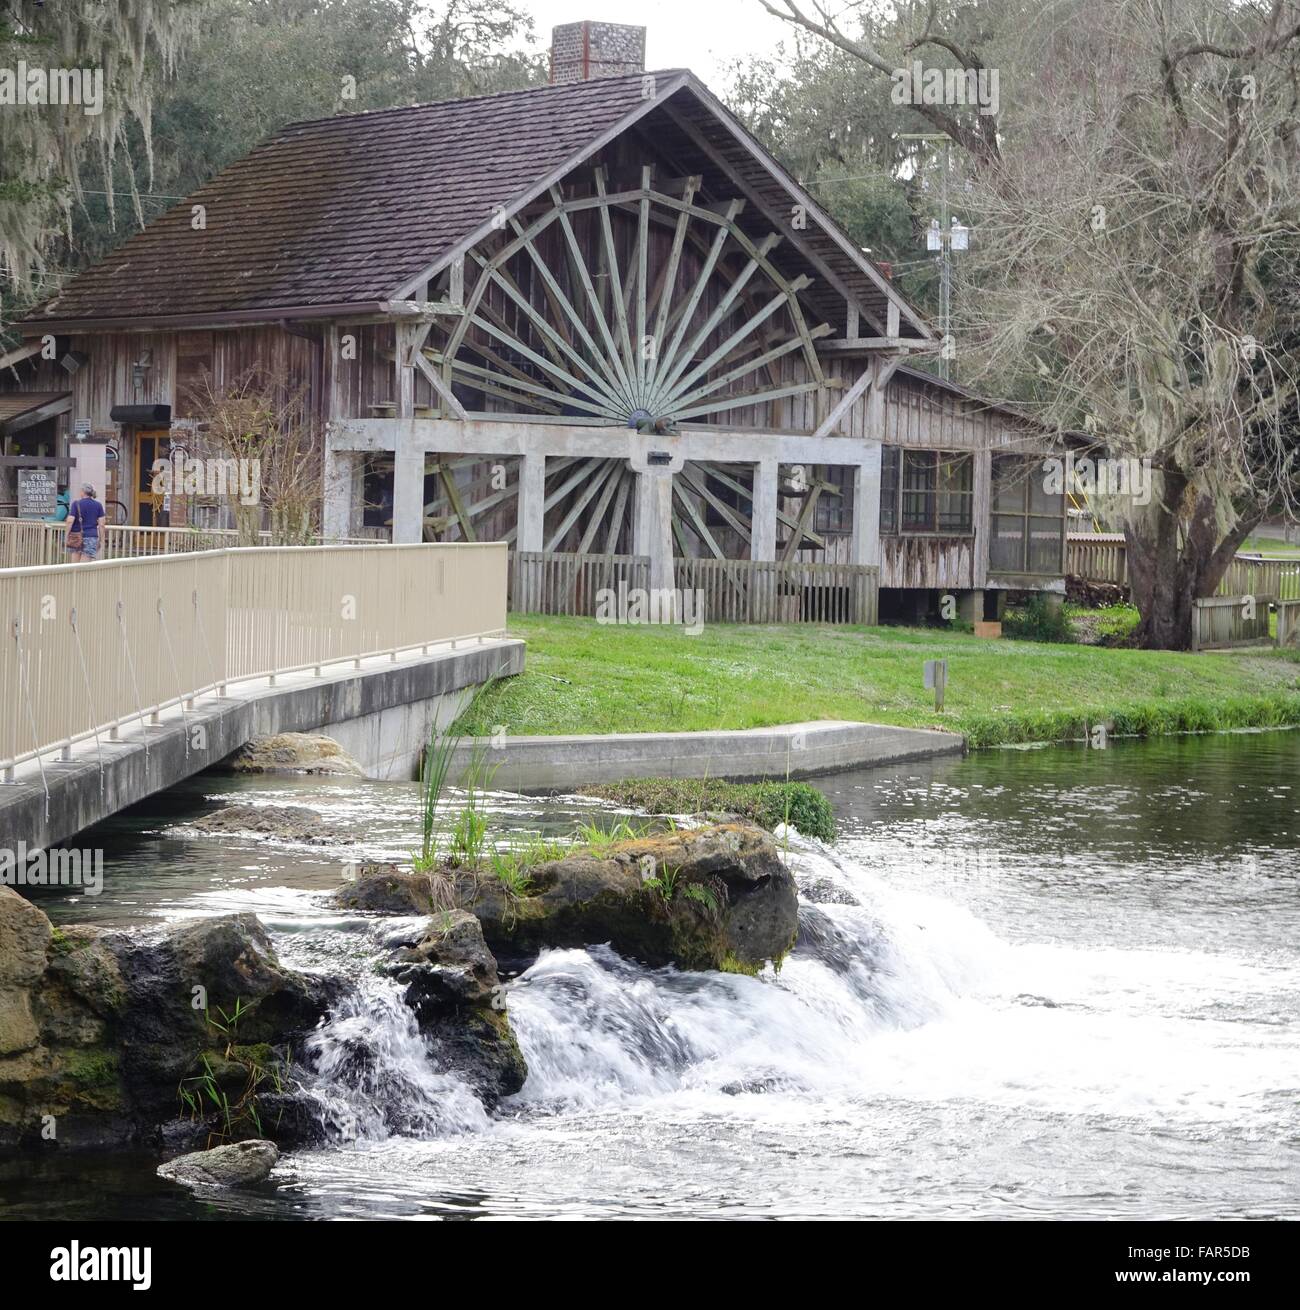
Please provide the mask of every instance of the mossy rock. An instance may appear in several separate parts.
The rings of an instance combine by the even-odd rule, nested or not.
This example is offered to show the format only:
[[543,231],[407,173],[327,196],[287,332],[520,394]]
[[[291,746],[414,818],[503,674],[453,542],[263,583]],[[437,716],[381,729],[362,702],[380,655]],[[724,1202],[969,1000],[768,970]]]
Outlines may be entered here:
[[598,853],[584,848],[531,869],[533,892],[524,898],[511,895],[495,879],[460,874],[456,886],[458,899],[480,919],[486,940],[495,952],[515,958],[533,956],[542,949],[608,943],[621,954],[653,966],[672,964],[687,970],[720,969],[728,958],[754,972],[787,954],[797,930],[797,896],[794,883],[769,834],[749,823],[728,823],[697,830],[668,832],[602,847]]
[[832,807],[826,796],[808,783],[770,780],[748,783],[730,782],[722,779],[644,778],[582,787],[582,792],[649,815],[729,815],[749,821],[771,831],[784,823],[806,836],[832,841],[837,833]]

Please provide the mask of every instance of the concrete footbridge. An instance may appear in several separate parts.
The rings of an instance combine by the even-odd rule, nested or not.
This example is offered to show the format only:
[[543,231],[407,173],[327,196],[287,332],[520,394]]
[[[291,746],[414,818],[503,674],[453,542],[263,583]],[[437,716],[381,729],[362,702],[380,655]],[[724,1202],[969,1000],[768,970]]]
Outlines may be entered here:
[[524,643],[506,638],[507,545],[460,543],[243,548],[0,570],[0,705],[0,849],[44,849],[220,761],[253,738],[288,731],[327,731],[375,777],[411,778],[434,723],[444,728],[485,680],[523,671]]

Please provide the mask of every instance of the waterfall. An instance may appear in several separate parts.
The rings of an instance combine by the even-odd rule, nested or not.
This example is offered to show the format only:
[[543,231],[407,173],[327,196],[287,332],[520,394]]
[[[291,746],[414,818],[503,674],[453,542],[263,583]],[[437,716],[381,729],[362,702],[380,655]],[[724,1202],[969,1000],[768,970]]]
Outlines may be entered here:
[[482,1129],[490,1123],[484,1108],[464,1081],[433,1067],[426,1042],[403,998],[404,987],[391,980],[367,974],[306,1042],[306,1056],[312,1072],[305,1090],[314,1101],[327,1135],[337,1141],[382,1140],[390,1136],[434,1137]]
[[929,898],[896,897],[864,871],[845,865],[819,844],[798,842],[791,859],[803,887],[834,888],[840,903],[800,905],[800,941],[779,974],[769,967],[761,978],[643,968],[602,947],[547,952],[510,987],[509,1012],[529,1067],[529,1080],[515,1101],[522,1106],[555,1110],[598,1107],[611,1102],[685,1091],[704,1096],[787,1091],[851,1094],[862,1087],[879,1059],[871,1044],[883,1035],[931,1023],[961,1006],[962,992],[995,975],[1003,945],[970,914]]

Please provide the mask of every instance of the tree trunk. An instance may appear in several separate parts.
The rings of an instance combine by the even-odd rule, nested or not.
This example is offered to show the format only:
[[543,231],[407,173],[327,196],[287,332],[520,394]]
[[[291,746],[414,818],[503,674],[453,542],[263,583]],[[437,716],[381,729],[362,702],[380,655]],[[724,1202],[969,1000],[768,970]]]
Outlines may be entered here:
[[1126,522],[1125,531],[1130,593],[1141,617],[1134,636],[1138,645],[1147,649],[1188,650],[1192,643],[1194,600],[1214,595],[1242,542],[1260,521],[1262,513],[1242,514],[1229,534],[1217,541],[1215,509],[1210,497],[1197,496],[1190,518],[1184,521],[1181,511],[1188,483],[1182,473],[1166,472],[1161,477],[1162,492],[1146,530],[1132,522]]

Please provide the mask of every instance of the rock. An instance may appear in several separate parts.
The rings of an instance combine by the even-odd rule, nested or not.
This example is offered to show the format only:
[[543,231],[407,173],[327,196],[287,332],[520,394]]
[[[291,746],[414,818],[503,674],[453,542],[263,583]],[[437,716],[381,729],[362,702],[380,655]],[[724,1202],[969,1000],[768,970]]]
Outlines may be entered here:
[[533,891],[523,898],[512,895],[496,879],[460,873],[456,885],[458,902],[475,912],[491,950],[516,962],[546,947],[575,947],[608,942],[616,952],[654,966],[672,963],[683,969],[724,969],[755,973],[769,960],[779,963],[793,945],[797,930],[797,896],[793,878],[781,860],[770,833],[744,822],[659,834],[597,850],[582,850],[529,870]]
[[52,929],[49,919],[32,904],[7,887],[0,887],[0,1057],[17,1055],[31,1050],[39,1044],[40,1034],[31,1006],[30,990],[44,973]]
[[45,971],[47,954],[53,931],[49,918],[34,905],[7,887],[0,887],[0,987],[27,987],[40,978]]
[[180,1156],[159,1166],[157,1172],[160,1177],[190,1186],[233,1187],[249,1186],[266,1180],[279,1158],[279,1151],[271,1141],[254,1139]]
[[434,915],[417,941],[399,951],[397,959],[383,970],[407,987],[405,998],[440,1065],[461,1075],[489,1106],[522,1088],[528,1069],[509,1024],[495,958],[487,947],[478,918],[463,909]]
[[334,894],[335,902],[343,908],[373,913],[426,916],[447,908],[450,903],[450,891],[441,875],[404,873],[394,864],[363,864],[356,878]]
[[282,773],[365,777],[365,771],[334,740],[325,735],[289,732],[253,739],[226,761],[225,767],[236,773]]
[[235,804],[225,806],[194,821],[193,826],[206,832],[246,835],[251,834],[265,835],[283,840],[315,844],[325,844],[348,840],[345,835],[324,826],[320,814],[306,807],[269,805]]
[[123,1075],[132,1100],[142,1111],[161,1118],[178,1111],[177,1088],[182,1079],[202,1076],[204,1053],[234,1045],[247,1074],[275,1062],[274,1048],[291,1043],[312,1029],[328,1008],[333,992],[326,982],[282,968],[261,922],[251,913],[195,921],[173,930],[153,941],[125,939],[118,957],[129,995],[119,1028],[125,1046]]
[[42,912],[7,889],[0,889],[0,966],[8,983],[0,989],[0,1147],[56,1141],[59,1146],[104,1145],[154,1139],[186,1109],[177,1091],[211,1072],[234,1106],[232,1121],[219,1123],[199,1113],[171,1134],[177,1141],[213,1131],[252,1135],[257,1126],[258,1088],[276,1086],[297,1041],[315,1026],[337,993],[337,986],[285,969],[279,962],[263,927],[252,914],[209,919],[137,938],[92,928],[53,929]]
[[858,899],[848,890],[826,877],[806,877],[798,880],[799,895],[805,900],[814,904],[833,904],[860,905]]
[[125,985],[112,945],[113,935],[92,927],[76,927],[57,931],[51,943],[45,980],[36,995],[36,1006],[45,1040],[78,1046],[92,1045],[106,1040],[111,1021],[120,1014],[126,995]]

